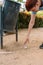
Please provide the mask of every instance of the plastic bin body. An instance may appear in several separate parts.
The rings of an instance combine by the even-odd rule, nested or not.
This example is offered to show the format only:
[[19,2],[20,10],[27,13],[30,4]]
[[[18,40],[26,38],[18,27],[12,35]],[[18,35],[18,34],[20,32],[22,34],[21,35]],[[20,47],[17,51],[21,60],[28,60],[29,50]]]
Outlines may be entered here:
[[18,17],[20,6],[20,4],[16,2],[10,1],[8,1],[6,0],[5,3],[3,10],[3,29],[4,31],[13,32],[15,29],[17,23]]

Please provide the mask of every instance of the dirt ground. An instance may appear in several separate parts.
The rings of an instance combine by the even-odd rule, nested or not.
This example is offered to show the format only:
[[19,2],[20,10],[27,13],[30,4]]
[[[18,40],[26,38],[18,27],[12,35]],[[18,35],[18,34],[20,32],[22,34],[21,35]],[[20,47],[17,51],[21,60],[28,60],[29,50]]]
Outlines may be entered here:
[[43,28],[33,28],[32,32],[31,30],[30,38],[30,42],[28,44],[28,48],[26,49],[24,49],[23,44],[27,33],[27,29],[18,30],[18,42],[16,42],[16,38],[15,34],[5,35],[3,37],[3,45],[4,45],[3,49],[0,49],[0,65],[43,65],[43,49],[40,49],[39,47],[43,42]]

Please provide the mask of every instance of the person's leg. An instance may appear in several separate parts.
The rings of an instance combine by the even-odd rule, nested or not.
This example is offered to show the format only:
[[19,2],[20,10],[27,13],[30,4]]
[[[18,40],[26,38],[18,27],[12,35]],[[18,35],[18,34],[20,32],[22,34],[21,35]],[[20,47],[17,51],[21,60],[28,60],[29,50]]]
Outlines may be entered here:
[[43,49],[43,43],[38,47],[41,49]]

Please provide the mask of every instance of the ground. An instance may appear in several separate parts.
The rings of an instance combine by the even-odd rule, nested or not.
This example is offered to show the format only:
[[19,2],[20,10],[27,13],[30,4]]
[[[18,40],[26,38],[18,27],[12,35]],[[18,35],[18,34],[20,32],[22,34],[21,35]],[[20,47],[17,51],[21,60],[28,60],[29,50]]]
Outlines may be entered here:
[[3,37],[3,45],[4,45],[3,49],[0,49],[0,65],[43,65],[43,49],[40,49],[39,47],[43,42],[43,28],[33,28],[32,32],[31,30],[30,38],[30,42],[28,44],[28,48],[26,49],[25,50],[23,46],[25,38],[27,33],[27,29],[18,30],[18,42],[16,42],[15,36],[16,38],[15,34],[5,35]]

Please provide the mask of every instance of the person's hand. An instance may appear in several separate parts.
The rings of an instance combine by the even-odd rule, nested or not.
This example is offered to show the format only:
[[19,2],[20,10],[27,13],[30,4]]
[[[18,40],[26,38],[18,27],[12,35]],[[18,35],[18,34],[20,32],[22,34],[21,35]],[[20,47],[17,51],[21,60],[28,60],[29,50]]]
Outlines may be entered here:
[[29,43],[29,36],[27,36],[24,43],[25,45],[28,41]]
[[29,36],[27,36],[24,43],[24,47],[25,49],[28,48],[27,43],[28,41],[29,43]]

